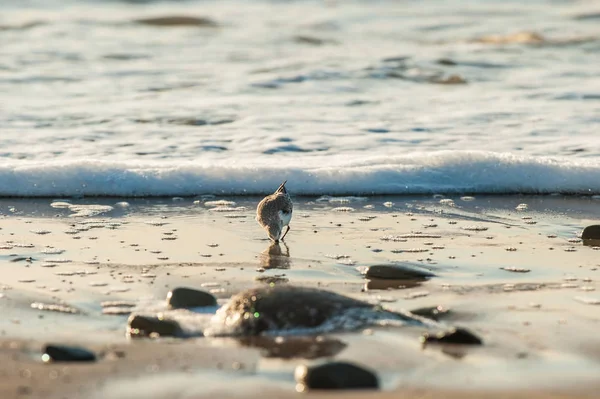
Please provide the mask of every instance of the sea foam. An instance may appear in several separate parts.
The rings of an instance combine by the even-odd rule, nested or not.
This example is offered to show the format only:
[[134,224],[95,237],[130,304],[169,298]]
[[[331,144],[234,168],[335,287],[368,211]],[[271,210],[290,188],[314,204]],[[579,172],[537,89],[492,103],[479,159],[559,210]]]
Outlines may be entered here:
[[261,195],[272,192],[283,180],[288,180],[288,188],[293,195],[394,195],[445,193],[501,194],[600,194],[600,161],[591,160],[525,156],[511,154],[475,151],[441,151],[398,156],[332,156],[293,158],[276,157],[248,162],[202,161],[168,162],[120,162],[93,160],[78,160],[55,162],[11,161],[0,164],[0,197],[116,196],[122,197],[159,196],[190,196],[208,194],[246,195]]

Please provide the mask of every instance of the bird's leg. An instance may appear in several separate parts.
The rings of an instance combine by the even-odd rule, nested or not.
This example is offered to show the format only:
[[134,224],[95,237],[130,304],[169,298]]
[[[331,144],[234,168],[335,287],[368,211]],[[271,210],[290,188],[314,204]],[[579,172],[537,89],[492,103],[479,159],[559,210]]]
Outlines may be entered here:
[[290,229],[289,225],[285,227],[287,227],[286,233],[285,231],[284,235],[281,237],[281,241],[283,241],[283,240],[289,231]]

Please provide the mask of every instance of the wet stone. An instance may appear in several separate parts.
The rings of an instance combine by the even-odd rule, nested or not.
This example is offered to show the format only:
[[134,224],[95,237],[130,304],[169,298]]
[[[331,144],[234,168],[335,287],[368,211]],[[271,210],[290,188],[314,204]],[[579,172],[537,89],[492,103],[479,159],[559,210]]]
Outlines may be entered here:
[[592,225],[585,227],[582,233],[582,239],[600,239],[600,225]]
[[333,362],[320,365],[312,366],[299,365],[295,370],[295,379],[297,383],[297,390],[301,392],[309,390],[325,390],[348,389],[377,389],[379,386],[379,381],[375,373],[355,364],[343,362]]
[[334,316],[338,316],[341,312],[349,309],[366,308],[376,309],[374,305],[328,291],[312,288],[287,285],[275,285],[250,289],[233,296],[229,302],[218,310],[216,316],[220,322],[235,329],[240,335],[258,335],[265,331],[317,327]]
[[42,361],[46,363],[55,362],[91,362],[96,360],[96,356],[93,352],[81,347],[62,345],[47,345],[44,349],[42,357]]
[[129,317],[127,334],[132,338],[141,338],[154,336],[167,337],[180,337],[184,336],[182,329],[176,321],[162,319],[157,317],[136,315],[133,315]]
[[446,331],[434,334],[424,333],[421,339],[423,345],[435,343],[446,344],[476,345],[481,345],[484,343],[480,338],[464,328],[457,327]]
[[200,307],[211,306],[217,306],[217,301],[215,297],[209,293],[202,291],[183,287],[179,287],[174,289],[167,294],[167,304],[171,309]]
[[424,280],[428,278],[435,277],[435,274],[409,263],[400,263],[396,264],[386,264],[369,266],[364,273],[366,278],[392,279],[397,280]]
[[600,225],[591,225],[584,228],[581,236],[584,245],[589,246],[598,246],[600,243]]
[[433,307],[425,307],[412,310],[410,312],[415,315],[436,321],[438,321],[447,317],[450,315],[450,310],[442,306],[435,306]]

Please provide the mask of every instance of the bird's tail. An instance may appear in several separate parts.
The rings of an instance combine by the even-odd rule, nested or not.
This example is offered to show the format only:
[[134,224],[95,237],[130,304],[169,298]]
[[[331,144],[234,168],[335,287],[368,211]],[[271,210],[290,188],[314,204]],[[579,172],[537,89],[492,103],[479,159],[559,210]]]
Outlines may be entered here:
[[283,182],[275,192],[276,193],[282,193],[287,194],[287,189],[286,191],[285,185],[287,182],[287,180]]

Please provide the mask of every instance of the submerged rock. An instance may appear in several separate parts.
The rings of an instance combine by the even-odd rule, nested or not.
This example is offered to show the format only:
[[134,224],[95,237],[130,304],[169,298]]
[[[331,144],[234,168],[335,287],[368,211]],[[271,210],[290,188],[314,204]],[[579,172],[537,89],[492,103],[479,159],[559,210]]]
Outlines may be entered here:
[[463,328],[457,327],[459,328],[453,328],[447,331],[442,332],[434,334],[424,333],[421,338],[421,342],[425,345],[431,343],[451,344],[474,345],[482,345],[483,342],[480,338],[469,331]]
[[314,389],[330,390],[341,389],[377,389],[379,386],[379,380],[375,373],[357,365],[351,363],[341,362],[332,362],[327,364],[312,366],[299,365],[295,370],[295,379],[297,383],[297,390],[301,392]]
[[378,306],[328,291],[312,288],[283,285],[270,286],[250,289],[233,296],[229,302],[218,310],[212,321],[213,328],[206,333],[210,335],[258,335],[266,331],[277,331],[320,327],[329,321],[336,320],[336,324],[332,328],[356,328],[379,316],[389,316],[396,319],[401,318],[418,322],[406,315],[393,313],[385,310]]
[[170,291],[167,295],[167,304],[171,309],[186,308],[213,306],[217,306],[217,301],[215,297],[209,293],[202,291],[183,287],[179,287]]
[[42,357],[42,361],[46,363],[55,362],[91,362],[96,360],[96,356],[93,352],[81,347],[62,345],[50,345],[45,346]]
[[364,273],[366,278],[392,279],[399,280],[423,280],[436,276],[434,274],[410,263],[398,263],[396,264],[386,264],[369,266]]
[[158,317],[135,315],[131,315],[128,321],[127,335],[133,338],[140,338],[157,336],[164,337],[183,337],[184,333],[179,325],[176,321],[162,319]]

